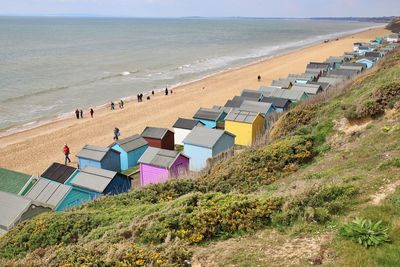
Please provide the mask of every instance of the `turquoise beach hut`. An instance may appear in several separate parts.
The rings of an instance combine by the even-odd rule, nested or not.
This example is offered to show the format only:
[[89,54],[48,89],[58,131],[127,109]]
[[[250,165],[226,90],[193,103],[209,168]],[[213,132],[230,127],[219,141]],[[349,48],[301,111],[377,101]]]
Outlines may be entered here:
[[79,169],[84,169],[89,166],[95,168],[102,169],[119,172],[121,169],[120,152],[110,148],[105,148],[92,145],[85,145],[81,151],[77,154],[78,162]]
[[137,165],[140,157],[141,157],[148,147],[148,142],[140,135],[137,134],[130,137],[116,141],[116,142],[110,145],[110,148],[116,151],[120,152],[120,160],[121,170],[124,171]]
[[224,110],[219,109],[201,108],[200,108],[192,118],[204,124],[204,127],[207,128],[212,129],[217,127],[218,122],[223,122],[227,114]]
[[215,129],[211,129],[203,127],[195,127],[188,135],[183,141],[184,147],[184,154],[190,158],[189,171],[200,171],[206,167],[208,159],[216,156],[221,153],[226,151],[234,147],[235,139],[235,135],[223,130]]

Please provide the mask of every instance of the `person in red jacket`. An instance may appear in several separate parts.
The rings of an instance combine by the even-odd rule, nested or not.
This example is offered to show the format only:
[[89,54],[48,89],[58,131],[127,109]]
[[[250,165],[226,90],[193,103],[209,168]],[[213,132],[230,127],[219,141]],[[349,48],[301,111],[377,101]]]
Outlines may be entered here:
[[70,151],[70,150],[67,144],[66,143],[63,149],[63,150],[65,157],[65,165],[67,165],[67,160],[69,164],[70,162],[71,164],[71,161],[69,157]]

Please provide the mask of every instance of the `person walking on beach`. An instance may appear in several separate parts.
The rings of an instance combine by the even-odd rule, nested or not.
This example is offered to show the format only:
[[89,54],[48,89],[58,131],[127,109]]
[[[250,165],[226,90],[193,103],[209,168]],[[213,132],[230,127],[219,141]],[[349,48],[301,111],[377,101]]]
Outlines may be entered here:
[[141,92],[140,97],[140,102],[143,102],[143,94]]
[[121,98],[120,102],[120,106],[122,110],[124,107],[124,102]]
[[67,144],[66,143],[63,149],[63,152],[65,156],[65,165],[67,165],[67,163],[71,163],[71,161],[69,157],[70,151],[70,150]]
[[171,96],[173,94],[173,90],[171,88],[170,92]]
[[261,80],[261,76],[259,74],[257,78],[258,80],[259,83]]
[[114,138],[112,138],[116,141],[120,140],[119,139],[120,134],[120,130],[116,127],[114,129]]
[[140,102],[140,94],[137,94],[137,101]]
[[91,119],[92,117],[93,119],[94,111],[91,107],[90,111]]
[[80,118],[83,119],[83,110],[81,108],[80,113]]
[[153,89],[152,91],[152,95],[153,97],[155,93]]
[[111,110],[115,110],[115,106],[114,102],[111,102]]
[[80,113],[78,109],[76,109],[75,114],[77,119],[79,119],[80,115]]
[[165,91],[165,95],[168,95],[168,88],[166,88]]

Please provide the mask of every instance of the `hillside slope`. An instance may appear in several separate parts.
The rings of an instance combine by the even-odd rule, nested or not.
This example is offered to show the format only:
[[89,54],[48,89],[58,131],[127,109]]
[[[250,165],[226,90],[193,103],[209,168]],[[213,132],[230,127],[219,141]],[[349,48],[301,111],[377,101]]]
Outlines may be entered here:
[[[297,106],[278,120],[267,139],[266,144],[257,148],[247,149],[234,158],[218,164],[207,173],[195,179],[182,179],[133,191],[122,195],[103,198],[76,209],[62,213],[48,213],[21,224],[0,239],[0,265],[71,266],[84,264],[94,266],[188,266],[265,266],[300,265],[317,264],[351,266],[387,266],[400,261],[400,216],[400,191],[396,189],[400,179],[400,51],[395,51],[384,59],[378,67],[349,84],[331,90]],[[355,216],[381,220],[389,230],[390,243],[368,250],[336,234],[341,225]]]

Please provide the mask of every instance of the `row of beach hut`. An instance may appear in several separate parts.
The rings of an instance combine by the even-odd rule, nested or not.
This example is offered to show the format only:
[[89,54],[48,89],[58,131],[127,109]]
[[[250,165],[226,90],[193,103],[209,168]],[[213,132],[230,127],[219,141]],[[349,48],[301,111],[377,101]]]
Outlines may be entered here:
[[385,54],[397,47],[397,43],[387,42],[388,38],[377,38],[369,43],[355,43],[352,51],[344,53],[341,57],[330,57],[323,62],[309,62],[304,73],[289,75],[285,78],[272,81],[271,86],[262,86],[257,90],[243,89],[240,95],[228,100],[224,106],[216,106],[209,108],[201,108],[190,118],[178,118],[171,128],[146,127],[141,134],[136,134],[117,141],[105,147],[86,144],[77,154],[78,168],[56,163],[51,164],[40,176],[33,176],[0,168],[0,234],[10,229],[19,222],[47,211],[63,211],[77,206],[102,196],[119,194],[130,190],[132,186],[131,173],[138,173],[140,186],[160,183],[193,172],[199,172],[208,167],[210,160],[226,153],[233,151],[235,146],[253,146],[270,125],[271,114],[286,112],[292,104],[327,90],[373,66]]

